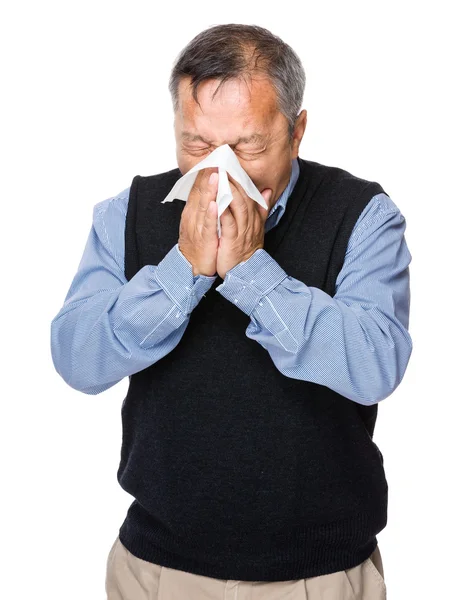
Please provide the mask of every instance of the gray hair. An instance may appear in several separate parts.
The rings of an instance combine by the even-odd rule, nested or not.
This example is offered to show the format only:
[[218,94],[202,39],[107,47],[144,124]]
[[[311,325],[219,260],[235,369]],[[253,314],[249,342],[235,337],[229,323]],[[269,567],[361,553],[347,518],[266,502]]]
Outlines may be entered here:
[[229,79],[240,78],[258,73],[262,73],[269,78],[276,92],[278,109],[288,120],[288,132],[291,139],[298,114],[302,104],[306,79],[302,63],[294,50],[277,36],[266,29],[255,25],[233,24],[221,24],[206,29],[193,38],[177,57],[170,75],[169,86],[174,111],[178,111],[179,103],[178,91],[180,79],[185,76],[190,76],[194,100],[199,104],[196,90],[202,81],[213,79],[221,80],[212,97],[213,98],[222,84]]

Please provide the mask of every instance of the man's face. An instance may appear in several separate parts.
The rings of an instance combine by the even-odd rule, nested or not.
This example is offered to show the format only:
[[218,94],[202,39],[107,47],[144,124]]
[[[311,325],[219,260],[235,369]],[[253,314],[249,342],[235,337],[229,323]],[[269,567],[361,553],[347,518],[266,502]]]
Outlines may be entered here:
[[297,122],[293,139],[289,140],[287,119],[277,110],[275,90],[267,78],[248,79],[247,83],[241,79],[227,80],[218,90],[213,101],[212,96],[220,80],[210,80],[200,83],[198,90],[198,105],[193,98],[189,84],[191,78],[183,77],[179,85],[179,107],[175,114],[175,125],[176,148],[178,167],[183,175],[219,146],[228,143],[236,155],[241,165],[261,192],[268,187],[272,190],[270,206],[273,206],[288,183],[291,173],[291,162],[298,154],[299,144],[303,135],[306,123],[306,111],[302,111]]

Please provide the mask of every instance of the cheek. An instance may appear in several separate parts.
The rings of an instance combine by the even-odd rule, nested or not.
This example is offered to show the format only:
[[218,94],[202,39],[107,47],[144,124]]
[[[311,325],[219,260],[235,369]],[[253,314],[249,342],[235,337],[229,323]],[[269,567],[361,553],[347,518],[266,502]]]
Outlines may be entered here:
[[178,167],[182,175],[184,175],[195,165],[193,164],[192,164],[183,157],[177,159]]
[[176,155],[178,167],[183,176],[200,161],[194,157],[190,156],[178,149],[177,148]]
[[262,170],[255,176],[250,176],[255,185],[260,192],[267,188],[274,190],[277,185],[277,179],[276,175],[273,170],[268,171],[266,170]]
[[254,165],[252,162],[240,161],[242,167],[246,171],[256,187],[261,191],[267,187],[270,187],[272,182],[271,179],[271,174],[267,168],[267,165],[261,161],[254,161]]

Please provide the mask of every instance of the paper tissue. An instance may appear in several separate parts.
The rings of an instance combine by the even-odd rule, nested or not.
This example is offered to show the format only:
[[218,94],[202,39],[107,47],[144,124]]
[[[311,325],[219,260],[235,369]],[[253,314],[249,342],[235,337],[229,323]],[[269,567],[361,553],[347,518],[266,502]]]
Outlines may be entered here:
[[220,220],[220,216],[229,205],[233,198],[227,174],[228,172],[232,178],[241,185],[244,190],[249,197],[259,203],[263,208],[268,209],[267,204],[259,191],[241,165],[234,152],[228,144],[224,144],[213,151],[203,160],[197,164],[178,180],[173,187],[162,203],[170,202],[176,199],[187,201],[190,192],[197,176],[198,171],[210,167],[218,167],[219,178],[218,179],[218,190],[216,200],[218,207],[218,214],[217,227],[219,238],[221,235]]

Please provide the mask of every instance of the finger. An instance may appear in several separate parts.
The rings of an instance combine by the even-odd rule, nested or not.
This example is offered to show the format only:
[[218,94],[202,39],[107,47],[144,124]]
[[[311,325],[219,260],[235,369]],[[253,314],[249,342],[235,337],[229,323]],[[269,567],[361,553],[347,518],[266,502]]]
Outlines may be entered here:
[[210,201],[207,210],[206,209],[204,220],[201,234],[204,240],[210,240],[213,238],[217,238],[217,217],[218,207],[216,201]]
[[199,192],[198,209],[203,212],[207,211],[207,209],[211,200],[216,199],[218,183],[218,173],[215,169],[216,167],[213,168],[205,169],[206,172],[203,177],[201,181],[200,191]]
[[[201,212],[203,216],[207,208],[208,204],[211,198],[208,194],[209,191],[205,184],[205,180],[210,176],[211,172],[215,171],[215,168],[208,168],[199,170],[196,177],[187,199],[185,210],[186,210],[184,218],[188,220],[190,229],[198,234],[202,228],[202,219],[199,219],[199,201],[203,202]],[[207,199],[205,197],[207,193]]]
[[211,167],[202,169],[198,172],[190,192],[188,196],[188,201],[194,210],[198,208],[197,207],[199,201],[207,189],[207,182],[210,175],[213,171],[214,173],[217,168],[215,167]]
[[252,222],[253,217],[251,204],[252,202],[245,193],[235,181],[230,181],[233,198],[228,207],[230,210],[237,223],[238,231],[238,235],[245,231]]
[[228,208],[226,208],[220,217],[221,233],[221,237],[232,239],[236,238],[238,234],[238,229],[236,221],[230,210],[231,202]]
[[207,183],[207,187],[203,187],[201,191],[197,207],[196,222],[196,230],[203,236],[204,231],[206,216],[212,201],[213,201],[217,209],[216,201],[218,181],[218,173],[214,171],[206,174],[208,178]]
[[243,187],[241,186],[239,182],[232,178],[230,174],[228,172],[228,177],[230,184],[231,182],[246,201],[249,198]]

